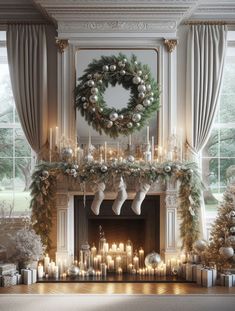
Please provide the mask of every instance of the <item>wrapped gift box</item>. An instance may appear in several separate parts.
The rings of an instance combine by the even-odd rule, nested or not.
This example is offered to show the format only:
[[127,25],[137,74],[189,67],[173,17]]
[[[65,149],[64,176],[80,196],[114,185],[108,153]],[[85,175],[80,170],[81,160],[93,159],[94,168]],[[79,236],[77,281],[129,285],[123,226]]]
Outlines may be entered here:
[[232,274],[232,286],[235,286],[235,274]]
[[208,288],[213,286],[213,275],[212,270],[207,269],[203,269],[202,272],[202,285],[203,287],[207,287]]
[[224,277],[224,281],[225,287],[232,287],[233,279],[232,275],[231,274],[229,275],[225,275]]
[[22,273],[23,277],[23,284],[28,285],[32,284],[32,271],[28,269],[23,269]]
[[187,263],[186,266],[186,280],[189,281],[196,281],[196,265],[194,264]]
[[36,283],[37,281],[37,270],[35,269],[31,269],[31,280],[32,284]]
[[217,270],[215,269],[211,269],[212,273],[212,285],[215,286],[216,286],[217,280]]
[[15,264],[7,263],[2,263],[4,264],[0,264],[0,275],[5,275],[14,274],[16,271],[16,266]]
[[9,287],[15,285],[17,285],[17,279],[16,275],[11,276],[5,275],[3,276],[2,277],[2,286],[5,287]]
[[22,275],[18,273],[16,274],[17,280],[17,285],[22,284]]
[[198,285],[202,285],[202,273],[203,269],[202,265],[197,265],[196,268],[196,282]]

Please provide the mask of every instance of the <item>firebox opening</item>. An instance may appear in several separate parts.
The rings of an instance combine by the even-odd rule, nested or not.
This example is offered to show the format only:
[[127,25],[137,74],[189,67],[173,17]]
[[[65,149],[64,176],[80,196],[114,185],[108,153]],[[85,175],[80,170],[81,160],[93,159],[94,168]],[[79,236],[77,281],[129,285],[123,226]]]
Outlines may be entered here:
[[98,246],[99,236],[99,226],[101,225],[105,234],[105,237],[110,246],[114,242],[119,243],[121,242],[126,243],[129,238],[133,245],[134,250],[140,247],[144,249],[146,254],[154,250],[159,253],[160,251],[160,196],[151,195],[147,196],[142,204],[142,211],[140,216],[136,215],[131,208],[132,200],[126,200],[123,205],[120,216],[115,215],[112,210],[113,200],[103,200],[101,207],[99,216],[94,215],[90,208],[94,197],[92,196],[86,196],[86,205],[84,209],[84,200],[83,196],[75,196],[74,215],[75,219],[74,223],[75,245],[75,256],[78,256],[82,245],[88,241],[91,247],[93,242]]

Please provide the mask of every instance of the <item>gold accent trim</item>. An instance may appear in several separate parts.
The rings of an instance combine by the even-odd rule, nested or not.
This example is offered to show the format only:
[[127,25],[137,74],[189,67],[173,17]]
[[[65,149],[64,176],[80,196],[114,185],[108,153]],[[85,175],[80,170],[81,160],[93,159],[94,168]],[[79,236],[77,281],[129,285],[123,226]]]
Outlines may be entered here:
[[69,44],[67,39],[56,39],[56,43],[57,47],[61,54],[65,51],[64,50],[68,47],[68,43]]
[[164,45],[166,46],[168,53],[172,53],[177,45],[178,44],[178,40],[176,39],[164,39]]
[[231,21],[212,20],[205,21],[201,20],[197,20],[193,21],[194,20],[190,21],[186,21],[182,24],[185,25],[235,25],[235,22]]

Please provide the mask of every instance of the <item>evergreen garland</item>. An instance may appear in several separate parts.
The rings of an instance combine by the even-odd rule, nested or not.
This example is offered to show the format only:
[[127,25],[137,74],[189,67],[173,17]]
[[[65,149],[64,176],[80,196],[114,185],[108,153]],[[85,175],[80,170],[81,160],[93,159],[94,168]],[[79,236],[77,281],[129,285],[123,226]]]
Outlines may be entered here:
[[182,220],[180,231],[183,245],[182,246],[186,252],[191,252],[193,243],[198,239],[199,231],[199,220],[200,196],[202,187],[198,172],[197,167],[194,163],[165,163],[159,164],[133,163],[127,162],[122,163],[102,164],[95,162],[86,163],[78,167],[77,165],[65,163],[44,163],[39,165],[32,177],[33,181],[31,185],[31,194],[32,198],[31,202],[32,214],[32,218],[37,221],[34,227],[35,231],[41,235],[43,243],[50,249],[51,243],[49,236],[51,231],[52,219],[52,212],[55,207],[56,179],[61,174],[66,176],[81,185],[85,183],[98,183],[102,181],[106,183],[112,182],[112,178],[116,175],[122,175],[126,181],[131,177],[137,180],[151,184],[157,181],[165,182],[173,176],[180,182],[179,193],[179,200],[181,220]]
[[[159,89],[151,74],[149,67],[138,62],[136,56],[132,55],[129,62],[126,56],[120,53],[118,56],[103,56],[98,60],[93,60],[85,71],[85,73],[78,81],[78,85],[75,89],[75,106],[79,109],[86,120],[95,130],[102,134],[103,132],[111,137],[115,138],[121,135],[127,135],[142,128],[155,111],[159,110]],[[118,84],[123,86],[123,88],[130,91],[130,99],[125,108],[121,109],[116,109],[105,103],[103,95],[110,83],[113,87]]]

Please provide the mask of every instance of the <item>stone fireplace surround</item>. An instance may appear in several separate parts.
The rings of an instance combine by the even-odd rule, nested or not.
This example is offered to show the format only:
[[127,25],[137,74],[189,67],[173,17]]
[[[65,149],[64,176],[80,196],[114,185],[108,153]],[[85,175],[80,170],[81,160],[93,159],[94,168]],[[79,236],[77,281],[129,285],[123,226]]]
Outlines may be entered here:
[[[64,180],[58,182],[57,186],[56,201],[56,214],[54,218],[52,232],[55,232],[52,236],[53,242],[53,248],[55,252],[56,261],[60,260],[64,262],[65,260],[69,265],[76,254],[75,253],[75,232],[74,223],[75,219],[74,212],[74,196],[83,196],[84,193],[77,184],[69,184]],[[165,261],[178,255],[180,251],[179,224],[179,217],[177,217],[177,186],[174,181],[170,181],[164,186],[157,183],[152,185],[147,195],[156,196],[160,196],[160,226],[159,231],[160,235],[159,242],[161,254],[164,258]],[[116,194],[110,189],[105,190],[105,200],[115,200]],[[127,187],[128,196],[128,200],[132,200],[135,195],[135,190]],[[86,196],[93,196],[94,194],[90,189],[86,189]]]

